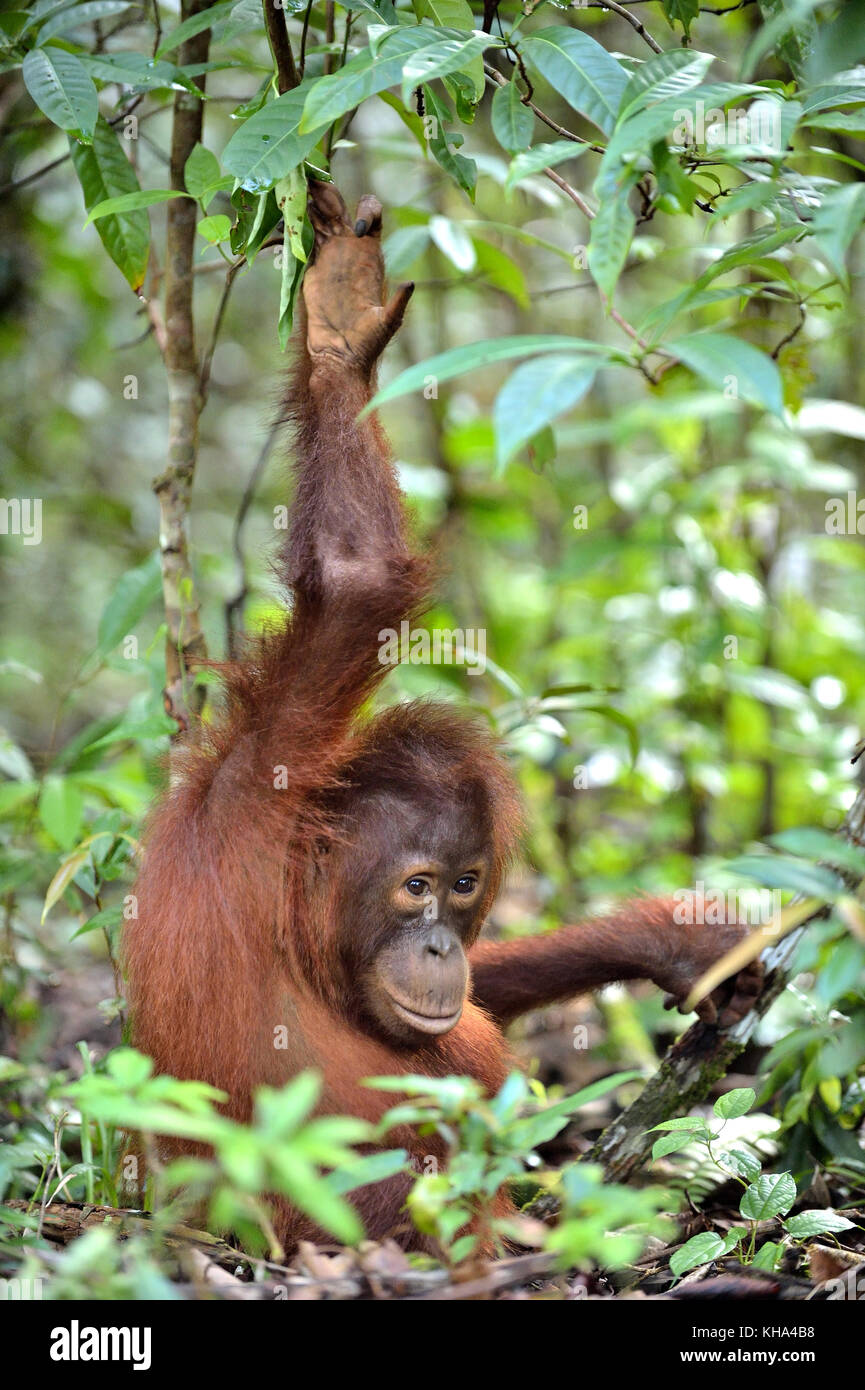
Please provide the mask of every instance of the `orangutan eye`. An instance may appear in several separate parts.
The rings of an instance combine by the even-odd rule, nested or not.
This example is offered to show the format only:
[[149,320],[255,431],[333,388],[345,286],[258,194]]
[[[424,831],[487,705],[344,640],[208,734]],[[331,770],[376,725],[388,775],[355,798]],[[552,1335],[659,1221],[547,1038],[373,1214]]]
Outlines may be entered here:
[[421,897],[427,894],[429,890],[426,880],[418,877],[412,877],[406,882],[405,887],[412,896]]
[[477,880],[476,876],[469,874],[460,877],[454,885],[453,890],[456,894],[467,895],[474,891],[477,885]]

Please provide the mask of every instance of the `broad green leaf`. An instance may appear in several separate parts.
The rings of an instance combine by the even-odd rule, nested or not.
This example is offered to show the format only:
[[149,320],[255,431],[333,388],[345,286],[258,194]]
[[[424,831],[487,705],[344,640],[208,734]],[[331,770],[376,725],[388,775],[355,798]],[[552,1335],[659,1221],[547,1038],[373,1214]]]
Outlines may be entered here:
[[751,1088],[739,1088],[730,1091],[718,1098],[714,1105],[715,1114],[725,1120],[736,1118],[747,1114],[754,1104],[756,1099],[756,1092]]
[[597,356],[608,361],[625,361],[624,356],[616,350],[588,339],[551,335],[520,335],[481,341],[455,348],[410,367],[380,391],[365,409],[366,413],[386,402],[423,388],[428,377],[432,376],[440,383],[473,370],[517,357],[531,356],[544,352],[573,352]]
[[783,1243],[770,1241],[764,1243],[757,1252],[752,1263],[752,1267],[767,1270],[772,1270],[776,1269],[784,1249]]
[[566,140],[561,140],[535,146],[519,153],[511,160],[504,186],[505,192],[509,193],[523,179],[548,167],[554,167],[570,159],[577,159],[589,147]]
[[608,135],[613,129],[628,79],[625,69],[596,41],[578,29],[565,26],[554,26],[535,32],[520,40],[520,50],[523,56],[577,112],[585,116]]
[[428,226],[431,239],[458,270],[465,272],[471,271],[476,263],[476,253],[473,241],[460,223],[440,215],[435,215],[430,218]]
[[283,214],[284,235],[278,332],[281,348],[285,350],[291,330],[296,299],[306,263],[314,241],[314,234],[307,218],[307,183],[303,168],[298,168],[277,183],[275,190],[276,201]]
[[727,874],[748,876],[768,887],[790,889],[809,897],[814,897],[831,902],[846,890],[843,880],[826,868],[780,855],[755,855],[739,857],[725,864]]
[[597,215],[592,221],[588,251],[588,268],[597,285],[607,298],[611,297],[626,262],[633,237],[635,218],[628,201],[629,190],[625,189],[614,197],[601,202]]
[[637,67],[631,75],[623,95],[618,121],[623,121],[635,112],[665,98],[677,95],[695,86],[702,81],[713,61],[713,55],[686,48],[677,48],[654,55]]
[[665,15],[672,27],[677,20],[682,25],[685,35],[689,36],[691,23],[700,15],[700,0],[662,0],[662,6]]
[[739,96],[764,93],[764,89],[750,84],[710,83],[700,85],[686,92],[662,100],[645,110],[637,111],[616,127],[605,151],[595,183],[595,192],[602,198],[613,196],[619,189],[623,164],[629,167],[639,158],[648,158],[655,143],[664,140],[683,145],[687,143],[687,133],[691,131],[691,139],[698,132],[707,112],[721,108]]
[[[415,88],[434,79],[465,70],[473,60],[479,60],[485,49],[491,46],[498,46],[498,42],[485,32],[445,38],[442,30],[436,30],[437,41],[420,48],[407,57],[402,70],[402,85],[401,92],[404,103],[408,103]],[[476,98],[482,94],[483,86],[481,82],[479,91],[475,88]]]
[[[82,189],[85,206],[88,212],[107,200],[139,191],[137,176],[114,129],[100,116],[94,130],[92,144],[85,146],[71,141],[71,158]],[[96,230],[108,253],[134,291],[138,291],[145,278],[149,256],[150,234],[149,219],[145,211],[133,211],[122,214],[106,217],[97,222]]]
[[825,859],[830,863],[846,868],[858,876],[865,876],[865,848],[849,842],[827,831],[810,827],[796,827],[769,837],[769,843],[778,849],[814,860]]
[[88,861],[88,853],[85,849],[77,852],[64,859],[54,876],[47,890],[40,921],[44,922],[51,909],[62,896],[66,889],[72,882],[79,871]]
[[[475,20],[469,0],[412,0],[412,5],[418,20],[431,19],[438,28],[448,28],[460,31],[473,32],[475,28]],[[460,70],[471,84],[473,99],[476,103],[483,95],[485,82],[482,56],[479,54]]]
[[510,153],[526,150],[530,143],[534,127],[534,117],[530,108],[523,103],[516,81],[512,79],[507,85],[496,88],[492,101],[491,114],[493,132],[502,147]]
[[486,282],[508,294],[515,302],[525,309],[530,308],[530,300],[524,275],[521,267],[504,252],[488,242],[475,239],[474,244],[477,261],[477,267]]
[[97,655],[103,657],[113,650],[127,634],[131,633],[140,619],[161,592],[161,566],[159,554],[155,552],[140,565],[126,572],[116,584],[114,592],[104,608],[99,621]]
[[494,406],[493,415],[496,437],[496,463],[500,469],[539,431],[575,405],[592,386],[598,363],[575,354],[539,357],[518,367],[498,393]]
[[731,1169],[739,1176],[751,1182],[760,1174],[762,1164],[755,1155],[744,1149],[737,1148],[720,1153],[719,1160],[722,1165]]
[[694,372],[729,397],[738,398],[763,407],[779,417],[783,417],[784,408],[782,380],[776,363],[764,352],[741,339],[723,333],[696,333],[664,345]]
[[786,1172],[778,1174],[765,1174],[748,1186],[740,1201],[740,1213],[749,1220],[761,1221],[786,1213],[796,1200],[796,1184],[791,1174]]
[[107,83],[113,82],[144,90],[179,88],[201,96],[200,92],[191,79],[173,63],[151,59],[146,54],[130,51],[123,51],[106,54],[79,54],[79,59],[91,77]]
[[184,181],[187,192],[194,198],[200,201],[208,190],[219,181],[221,172],[219,163],[216,157],[199,142],[193,149],[186,162],[184,169]]
[[681,1150],[691,1145],[695,1140],[696,1136],[692,1133],[674,1133],[663,1136],[655,1141],[652,1150],[652,1158],[655,1160]]
[[[97,930],[105,930],[112,932],[122,924],[123,918],[123,910],[122,905],[115,905],[101,910],[89,919],[72,934],[71,941]],[[48,901],[46,897],[46,911]],[[83,859],[86,861],[86,854]]]
[[128,9],[133,0],[85,0],[85,3],[78,4],[60,12],[45,22],[40,29],[37,42],[41,45],[54,35],[69,33],[82,26],[120,13]]
[[378,1181],[407,1170],[408,1156],[406,1151],[401,1149],[380,1151],[358,1156],[349,1163],[327,1174],[324,1180],[332,1190],[339,1195],[346,1195],[361,1186]]
[[844,1230],[853,1229],[856,1224],[842,1215],[830,1209],[809,1209],[787,1219],[784,1223],[786,1231],[796,1239],[803,1239],[822,1234],[835,1234]]
[[457,147],[463,141],[460,134],[447,131],[446,123],[450,118],[450,109],[431,86],[425,85],[423,89],[427,113],[435,117],[436,126],[429,139],[429,148],[436,161],[458,187],[462,188],[473,202],[475,196],[477,177],[477,167],[474,161],[459,153]]
[[674,1253],[670,1260],[670,1270],[678,1277],[691,1269],[711,1261],[726,1253],[724,1239],[714,1232],[701,1232],[693,1237]]
[[220,20],[229,17],[236,4],[236,0],[224,0],[209,8],[191,16],[172,30],[160,45],[155,56],[160,58],[177,47],[188,39],[214,26]]
[[231,138],[223,151],[222,162],[224,167],[238,178],[244,188],[252,192],[259,192],[268,188],[301,164],[317,143],[324,131],[326,122],[301,134],[299,128],[305,103],[313,88],[305,84],[268,103],[243,123]]
[[56,47],[33,49],[25,56],[22,67],[22,76],[27,89],[35,103],[53,123],[84,143],[91,143],[99,112],[97,91],[89,75],[76,56]]
[[865,218],[865,183],[849,183],[825,191],[810,224],[810,231],[833,271],[845,285],[849,281],[845,262],[848,251]]
[[408,226],[398,228],[385,239],[382,246],[388,276],[399,276],[425,252],[429,243],[429,227],[425,224]]
[[84,227],[106,216],[132,212],[188,195],[178,190],[138,190],[103,200],[90,209]]
[[51,774],[45,779],[39,801],[39,816],[43,827],[63,849],[67,849],[76,843],[80,832],[83,814],[83,798],[80,788],[68,778]]
[[212,244],[217,244],[228,239],[231,231],[231,219],[224,213],[203,218],[197,224],[197,231],[205,240]]
[[[433,29],[425,24],[386,30],[373,36],[370,46],[350,60],[337,72],[296,89],[304,92],[305,104],[300,127],[301,133],[327,126],[368,98],[402,81],[404,66],[410,58],[422,52],[433,53],[437,47],[449,39],[465,44],[467,36],[458,31]],[[415,84],[420,85],[420,76]]]

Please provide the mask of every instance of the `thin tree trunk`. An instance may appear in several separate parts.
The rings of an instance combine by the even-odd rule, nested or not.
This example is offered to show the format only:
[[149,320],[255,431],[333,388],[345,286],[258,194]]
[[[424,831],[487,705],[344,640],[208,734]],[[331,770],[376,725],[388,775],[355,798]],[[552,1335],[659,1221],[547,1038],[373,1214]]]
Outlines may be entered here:
[[[165,356],[169,401],[168,468],[153,482],[160,509],[159,541],[166,622],[166,680],[164,700],[167,713],[177,722],[178,733],[186,731],[203,706],[204,688],[190,687],[189,662],[207,656],[188,547],[188,513],[197,455],[199,419],[203,403],[193,315],[193,263],[198,205],[186,196],[168,202],[165,271]],[[175,94],[170,160],[171,188],[184,190],[184,166],[195,145],[202,139],[204,101],[181,90]],[[187,40],[180,48],[179,65],[207,62],[211,32],[207,30]],[[212,0],[182,0],[182,21],[211,7]],[[204,75],[194,80],[203,92]]]

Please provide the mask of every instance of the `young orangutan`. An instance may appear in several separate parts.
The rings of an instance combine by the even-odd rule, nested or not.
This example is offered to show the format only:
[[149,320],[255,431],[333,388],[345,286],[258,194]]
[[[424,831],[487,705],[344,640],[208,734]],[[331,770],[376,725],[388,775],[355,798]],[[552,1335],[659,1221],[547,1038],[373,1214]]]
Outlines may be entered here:
[[[486,728],[453,706],[415,701],[358,721],[358,712],[386,673],[379,659],[379,633],[421,612],[428,593],[429,565],[410,547],[402,501],[377,418],[359,415],[374,393],[376,360],[401,323],[413,286],[404,284],[384,305],[380,204],[364,196],[353,225],[334,186],[314,182],[309,193],[316,248],[305,278],[296,363],[286,402],[297,440],[293,520],[280,570],[290,596],[290,621],[252,645],[244,661],[225,668],[227,711],[183,756],[178,776],[152,818],[137,892],[139,911],[124,939],[135,1043],[168,1075],[204,1080],[228,1092],[227,1113],[247,1121],[256,1086],[284,1084],[302,1068],[315,1067],[324,1078],[320,1110],[378,1119],[394,1098],[362,1086],[363,1077],[386,1073],[469,1074],[495,1092],[513,1064],[501,1028],[523,1012],[614,981],[649,978],[681,1002],[698,976],[741,936],[740,927],[677,926],[671,900],[636,900],[609,916],[547,934],[502,942],[478,939],[519,834],[518,801],[508,769]],[[410,1180],[401,1175],[352,1194],[371,1238],[394,1234],[407,1245],[424,1245],[401,1212]],[[751,969],[698,1008],[702,1018],[729,1023],[748,1008],[760,987],[759,969]],[[276,1230],[287,1247],[318,1234],[303,1215],[279,1200]],[[405,1128],[388,1137],[416,1157],[443,1156],[438,1141]]]

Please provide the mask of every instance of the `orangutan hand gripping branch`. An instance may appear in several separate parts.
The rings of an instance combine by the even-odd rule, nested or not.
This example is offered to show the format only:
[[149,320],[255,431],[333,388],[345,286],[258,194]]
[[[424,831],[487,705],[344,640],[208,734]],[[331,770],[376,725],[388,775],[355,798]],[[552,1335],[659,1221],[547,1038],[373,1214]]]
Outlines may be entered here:
[[[609,916],[545,935],[501,942],[478,939],[519,834],[519,802],[507,767],[487,730],[451,706],[422,702],[394,706],[371,720],[356,722],[357,712],[383,678],[378,634],[423,611],[430,570],[409,544],[400,494],[378,421],[358,415],[374,394],[376,360],[401,323],[413,286],[402,286],[384,305],[380,205],[365,196],[353,226],[334,186],[315,183],[310,196],[316,250],[305,278],[297,357],[285,412],[295,426],[297,464],[293,519],[280,570],[293,599],[289,623],[252,644],[245,660],[225,668],[226,714],[182,755],[179,776],[152,818],[137,892],[139,912],[124,941],[135,1042],[164,1074],[204,1080],[228,1092],[227,1113],[247,1121],[256,1086],[285,1084],[303,1067],[323,1074],[322,1111],[379,1119],[392,1098],[361,1086],[363,1078],[382,1073],[471,1074],[493,1092],[513,1065],[501,1027],[526,1011],[614,981],[649,978],[681,1001],[696,978],[740,937],[741,928],[677,926],[672,901],[637,900]],[[369,1235],[424,1247],[401,1212],[410,1180],[400,1176],[352,1194]],[[759,971],[751,970],[699,1008],[704,1018],[728,1023],[747,1009],[759,987]],[[305,1217],[280,1200],[276,1231],[287,1247],[318,1234]],[[437,1152],[437,1140],[406,1129],[389,1137],[419,1157]]]

